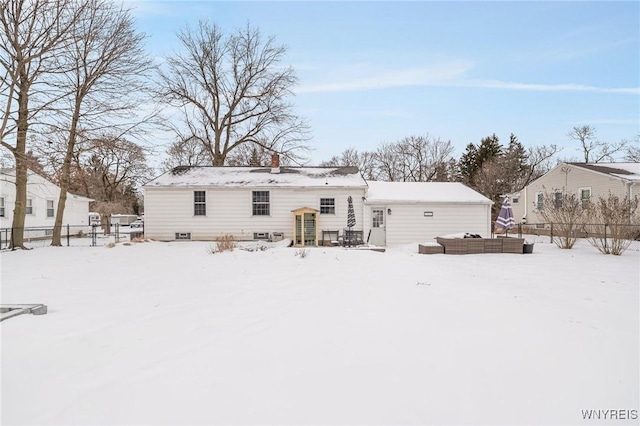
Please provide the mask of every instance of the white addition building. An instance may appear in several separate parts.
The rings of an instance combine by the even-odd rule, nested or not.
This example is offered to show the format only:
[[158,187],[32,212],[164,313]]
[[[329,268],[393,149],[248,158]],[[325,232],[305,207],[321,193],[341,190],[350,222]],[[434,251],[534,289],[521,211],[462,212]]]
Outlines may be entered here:
[[[58,186],[34,172],[28,170],[27,181],[27,192],[26,205],[25,228],[51,228],[54,224],[60,191]],[[0,228],[11,228],[13,220],[13,214],[15,206],[16,191],[15,182],[15,169],[1,169],[0,174]],[[88,226],[89,204],[93,199],[68,193],[62,223],[75,226]]]
[[280,167],[277,157],[272,160],[272,167],[178,167],[156,178],[145,185],[145,237],[158,240],[215,240],[228,235],[237,240],[274,239],[290,238],[296,246],[313,246],[337,240],[345,231],[350,197],[356,221],[352,229],[358,233],[360,239],[373,245],[394,245],[413,242],[432,241],[436,236],[458,232],[476,233],[486,237],[490,236],[491,200],[459,183],[440,183],[366,182],[356,167]]

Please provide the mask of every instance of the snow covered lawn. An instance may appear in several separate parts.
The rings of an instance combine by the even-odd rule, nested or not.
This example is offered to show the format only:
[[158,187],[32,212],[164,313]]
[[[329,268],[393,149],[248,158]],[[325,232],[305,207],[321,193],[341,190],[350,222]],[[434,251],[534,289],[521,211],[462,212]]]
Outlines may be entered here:
[[[50,312],[43,316],[23,315],[1,322],[1,424],[611,424],[583,419],[582,410],[639,410],[639,301],[640,253],[630,251],[619,257],[602,255],[588,245],[567,251],[545,242],[536,243],[533,254],[418,255],[417,244],[378,252],[332,248],[307,249],[305,258],[294,247],[209,254],[210,243],[148,243],[127,246],[46,248],[1,253],[1,303],[47,303]],[[615,420],[615,424],[637,424],[637,420]]]

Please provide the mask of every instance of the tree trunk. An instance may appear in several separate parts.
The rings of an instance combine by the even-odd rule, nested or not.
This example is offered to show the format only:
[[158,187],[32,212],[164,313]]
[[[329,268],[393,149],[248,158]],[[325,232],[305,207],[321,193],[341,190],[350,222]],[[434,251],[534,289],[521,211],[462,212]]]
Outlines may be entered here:
[[28,92],[29,86],[26,73],[23,70],[20,74],[20,84],[18,98],[18,112],[16,142],[16,146],[13,152],[15,158],[16,168],[16,195],[12,226],[11,239],[11,249],[21,248],[26,249],[24,245],[24,232],[26,209],[27,187],[27,177],[26,146],[28,126]]
[[61,237],[63,216],[66,204],[67,196],[70,180],[71,162],[73,158],[77,133],[77,126],[79,119],[82,99],[80,95],[77,95],[69,135],[67,143],[67,147],[62,169],[62,173],[60,183],[60,192],[55,219],[52,242],[51,246],[62,246]]

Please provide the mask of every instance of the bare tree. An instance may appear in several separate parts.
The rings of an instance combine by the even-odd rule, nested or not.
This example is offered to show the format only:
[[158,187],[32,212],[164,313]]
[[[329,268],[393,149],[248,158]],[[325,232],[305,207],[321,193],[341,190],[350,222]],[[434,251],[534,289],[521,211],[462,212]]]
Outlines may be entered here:
[[575,244],[577,240],[577,231],[584,228],[586,216],[582,201],[578,195],[574,193],[568,193],[557,190],[543,193],[543,204],[541,209],[537,208],[537,214],[543,217],[544,221],[551,224],[553,228],[554,241],[560,248],[567,249],[571,249]]
[[[11,248],[24,248],[24,228],[26,208],[27,168],[27,161],[26,157],[29,126],[36,115],[46,108],[50,100],[42,81],[44,76],[55,71],[55,56],[71,41],[71,31],[84,7],[84,3],[71,0],[13,0],[0,3],[0,59],[2,78],[0,82],[0,98],[3,105],[3,116],[0,126],[0,139],[2,147],[10,151],[15,159],[16,179],[16,197],[12,228]],[[38,100],[37,107],[30,103],[34,100]]]
[[628,144],[627,146],[625,160],[631,162],[640,162],[640,135],[636,135],[635,139],[633,144]]
[[59,180],[60,192],[51,245],[61,246],[62,223],[71,173],[72,160],[76,154],[76,143],[81,134],[85,139],[92,133],[103,132],[107,126],[111,133],[127,134],[141,123],[146,121],[148,117],[137,118],[136,112],[143,100],[142,96],[149,91],[143,80],[152,70],[152,61],[143,49],[144,35],[137,33],[129,11],[108,0],[87,0],[84,12],[72,28],[72,41],[61,53],[57,60],[65,71],[56,82],[59,88],[70,95],[62,98],[62,107],[58,112],[57,130],[65,134],[65,148]]
[[300,160],[309,138],[307,124],[294,114],[292,105],[287,101],[297,80],[292,68],[281,66],[287,49],[276,44],[274,38],[264,39],[258,30],[248,25],[245,29],[225,35],[219,26],[201,20],[197,29],[185,28],[177,35],[185,51],[167,58],[166,69],[160,72],[161,98],[170,105],[181,110],[183,127],[175,129],[182,138],[200,142],[210,158],[212,166],[222,166],[232,152],[245,143],[251,143],[262,147],[268,151],[275,151],[294,161]]
[[384,143],[379,146],[376,152],[377,175],[380,180],[393,181],[409,181],[414,182],[445,181],[450,177],[449,166],[452,160],[453,147],[451,142],[431,137],[428,134],[424,136],[412,136],[406,137],[395,143]]
[[586,211],[587,216],[585,228],[588,236],[588,241],[602,253],[607,254],[620,255],[629,248],[633,240],[640,232],[640,217],[639,213],[640,200],[637,196],[630,198],[626,195],[622,197],[610,193],[606,198],[602,197],[590,202]]
[[578,141],[584,156],[584,163],[597,163],[606,160],[613,161],[613,155],[624,150],[627,146],[627,142],[623,140],[617,143],[604,142],[596,140],[596,130],[593,126],[586,125],[574,127],[567,135],[570,139]]
[[368,180],[377,180],[376,167],[376,154],[368,151],[360,152],[354,148],[348,148],[342,152],[340,156],[333,156],[330,160],[322,162],[320,165],[325,167],[346,166],[352,166],[357,167],[364,178]]

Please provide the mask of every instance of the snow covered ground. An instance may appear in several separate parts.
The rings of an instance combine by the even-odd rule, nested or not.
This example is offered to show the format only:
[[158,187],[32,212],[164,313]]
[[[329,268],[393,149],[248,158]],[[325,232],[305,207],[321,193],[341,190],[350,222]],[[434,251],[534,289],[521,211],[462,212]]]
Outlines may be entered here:
[[[586,244],[564,251],[540,238],[532,254],[418,255],[416,244],[380,252],[335,248],[298,249],[282,247],[210,254],[211,243],[194,242],[119,244],[115,247],[49,247],[1,253],[1,303],[46,303],[50,311],[45,316],[23,315],[1,322],[1,424],[12,424],[612,424],[637,424],[639,394],[639,302],[640,252],[630,251],[619,257],[602,255]],[[603,420],[604,410],[617,410],[616,416],[632,420]],[[600,415],[601,420],[582,420],[588,413]]]

